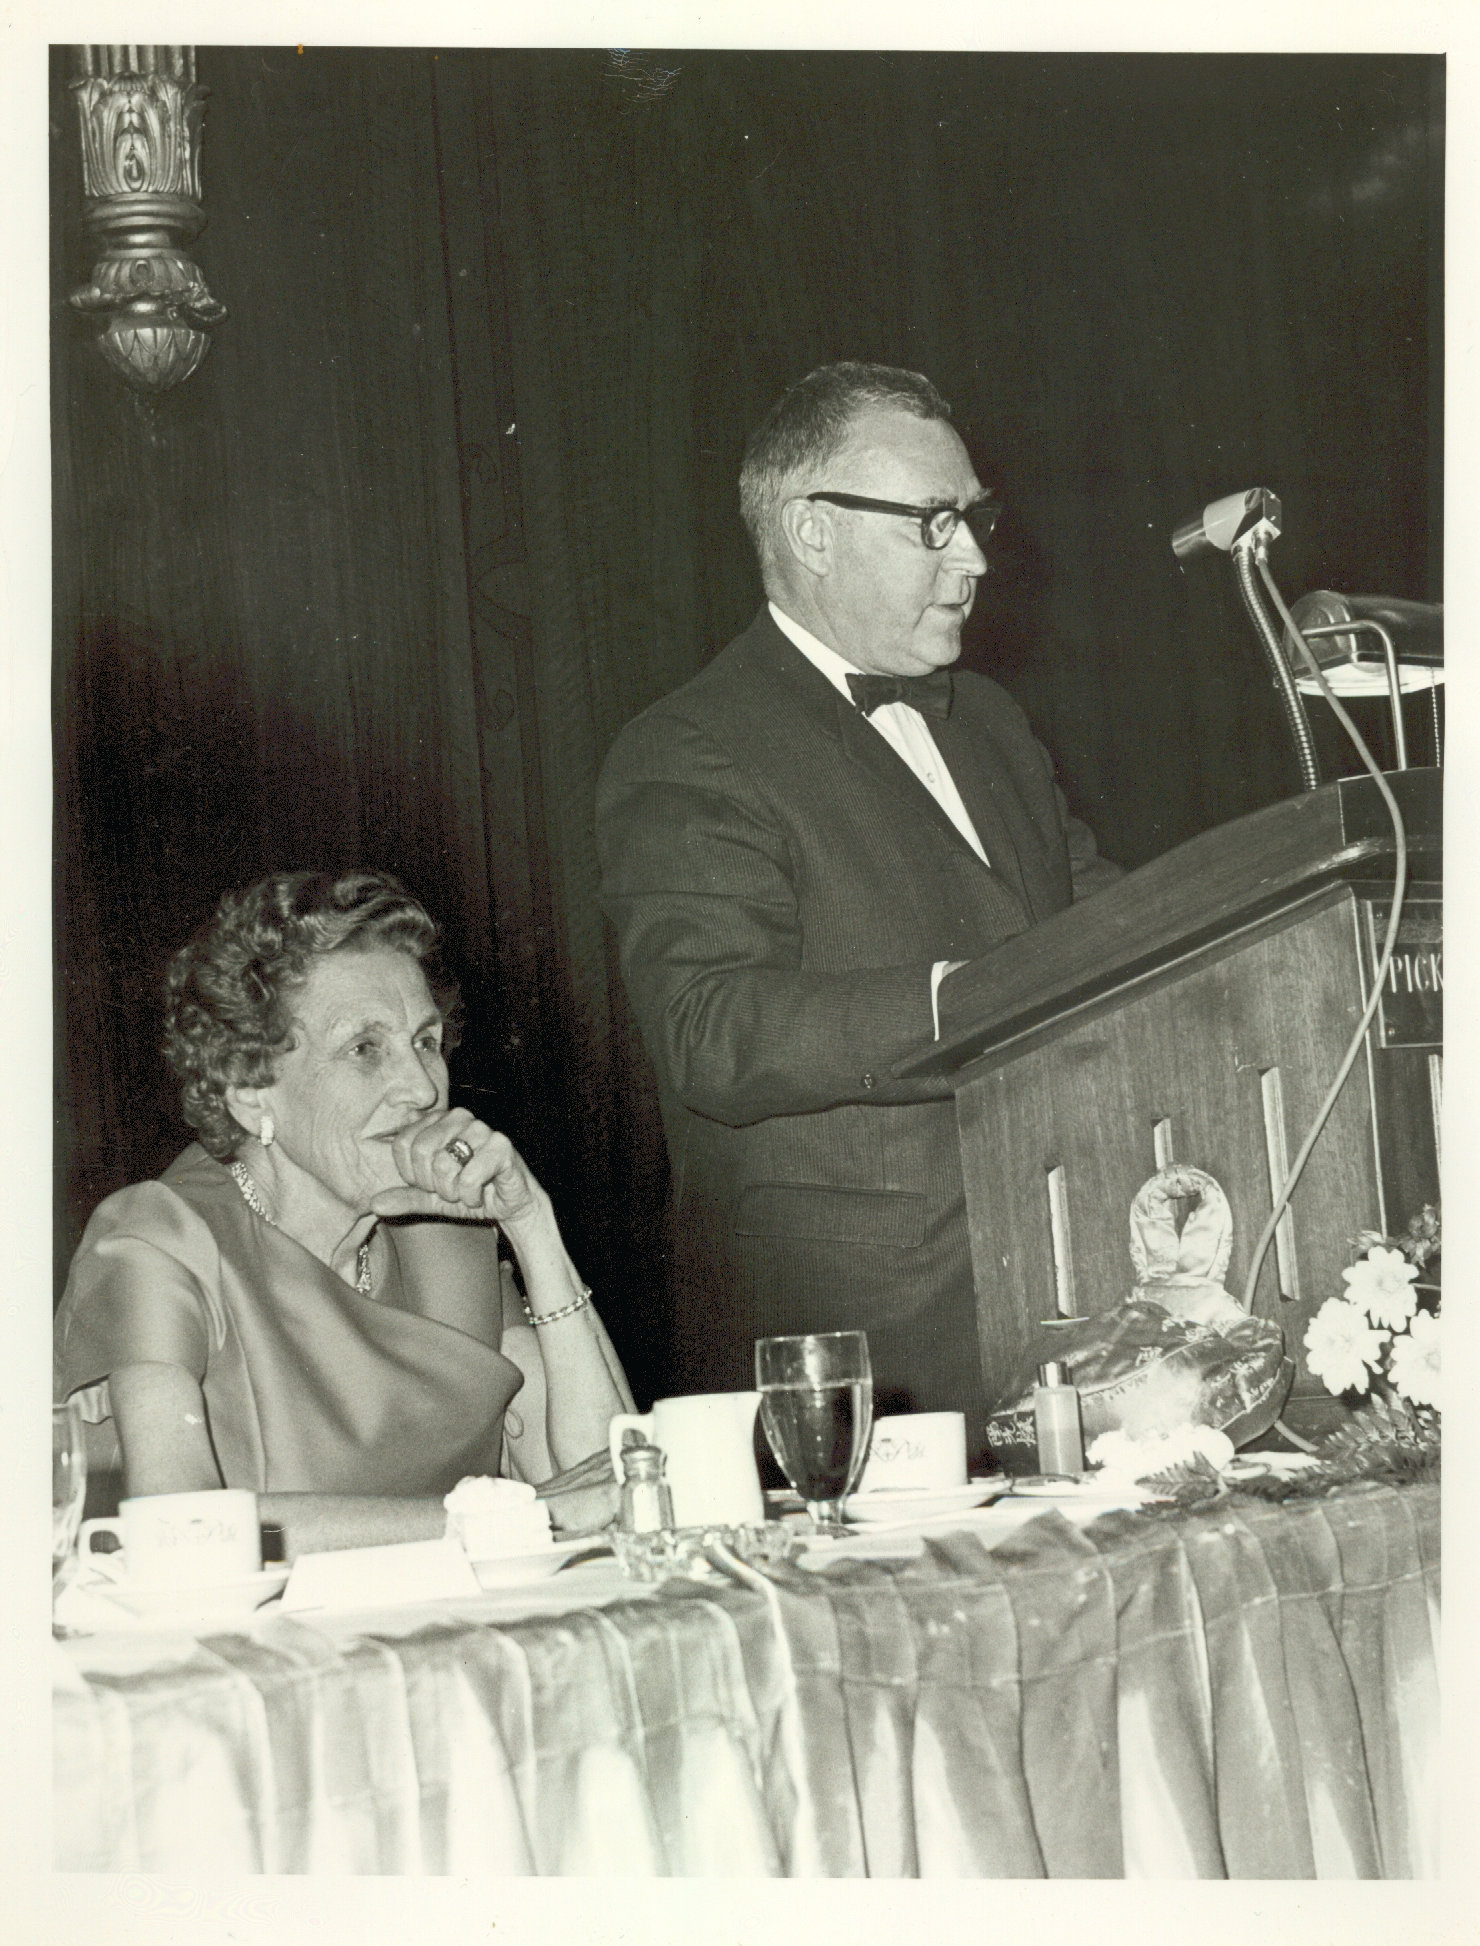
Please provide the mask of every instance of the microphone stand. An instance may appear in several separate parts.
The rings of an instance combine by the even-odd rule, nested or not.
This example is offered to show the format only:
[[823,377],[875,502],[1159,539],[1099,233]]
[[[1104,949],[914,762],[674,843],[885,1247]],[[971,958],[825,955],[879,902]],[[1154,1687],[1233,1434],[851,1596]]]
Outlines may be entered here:
[[1295,749],[1303,789],[1309,793],[1319,787],[1320,777],[1309,720],[1280,639],[1258,591],[1255,566],[1269,583],[1271,599],[1283,606],[1268,570],[1268,543],[1279,535],[1282,510],[1278,497],[1263,487],[1227,495],[1205,506],[1201,513],[1180,524],[1170,537],[1173,551],[1180,561],[1213,549],[1232,554],[1239,593],[1263,652]]
[[1309,720],[1280,640],[1257,592],[1256,562],[1267,569],[1268,544],[1263,534],[1253,534],[1235,541],[1231,549],[1239,592],[1261,645],[1294,746],[1301,777],[1302,789],[1308,792],[1318,788],[1321,780]]

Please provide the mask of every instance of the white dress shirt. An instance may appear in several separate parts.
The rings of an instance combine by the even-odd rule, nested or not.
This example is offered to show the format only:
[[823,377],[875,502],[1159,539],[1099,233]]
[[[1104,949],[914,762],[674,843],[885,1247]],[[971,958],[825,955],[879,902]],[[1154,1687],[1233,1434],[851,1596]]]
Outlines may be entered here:
[[[948,768],[939,752],[924,716],[910,705],[897,701],[874,710],[866,719],[917,776],[988,868],[990,861]],[[852,705],[847,679],[848,673],[864,673],[785,614],[772,602],[768,602],[769,611],[778,628]],[[946,968],[954,962],[940,961],[932,968],[931,999],[936,1038],[939,1038],[938,989]]]

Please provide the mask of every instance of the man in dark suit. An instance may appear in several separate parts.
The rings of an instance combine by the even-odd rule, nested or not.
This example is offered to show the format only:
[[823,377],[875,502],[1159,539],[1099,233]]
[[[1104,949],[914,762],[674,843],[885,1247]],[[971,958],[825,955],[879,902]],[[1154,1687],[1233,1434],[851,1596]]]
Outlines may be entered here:
[[605,906],[619,934],[624,978],[660,1083],[676,1221],[676,1390],[732,1389],[753,1384],[753,1339],[769,1333],[861,1328],[868,1331],[880,1408],[973,1410],[981,1396],[971,1268],[953,1099],[941,1081],[899,1081],[893,1069],[933,1040],[938,983],[951,970],[1115,876],[1067,809],[1021,711],[995,683],[970,673],[951,676],[996,511],[930,382],[889,367],[843,364],[816,370],[780,399],[749,442],[741,471],[741,508],[757,548],[768,606],[702,673],[624,728],[604,765],[596,804]]

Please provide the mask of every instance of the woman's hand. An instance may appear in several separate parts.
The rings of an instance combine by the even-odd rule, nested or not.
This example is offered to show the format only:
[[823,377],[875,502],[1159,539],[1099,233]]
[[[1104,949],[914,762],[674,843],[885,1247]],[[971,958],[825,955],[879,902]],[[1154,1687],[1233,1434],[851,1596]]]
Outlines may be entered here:
[[611,1525],[619,1512],[620,1490],[615,1481],[608,1451],[601,1449],[537,1486],[537,1497],[548,1504],[556,1533],[566,1537],[596,1533]]
[[[432,1216],[470,1221],[492,1221],[517,1228],[549,1207],[544,1192],[510,1141],[461,1107],[429,1113],[403,1131],[392,1144],[392,1155],[407,1187],[383,1192],[372,1200],[371,1207],[380,1217]],[[472,1152],[465,1161],[450,1149],[454,1142]]]
[[597,1534],[610,1527],[617,1517],[620,1501],[620,1491],[613,1482],[602,1486],[577,1487],[556,1491],[540,1488],[540,1495],[549,1505],[555,1532],[562,1539]]

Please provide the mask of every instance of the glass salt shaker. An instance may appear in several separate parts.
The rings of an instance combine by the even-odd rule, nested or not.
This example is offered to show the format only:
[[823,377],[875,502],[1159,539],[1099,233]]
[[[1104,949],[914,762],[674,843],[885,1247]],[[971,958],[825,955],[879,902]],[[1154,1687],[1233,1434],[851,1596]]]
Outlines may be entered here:
[[1033,1397],[1040,1473],[1047,1475],[1072,1475],[1081,1473],[1084,1468],[1080,1399],[1077,1389],[1067,1381],[1065,1364],[1055,1359],[1040,1366]]
[[664,1476],[665,1456],[660,1448],[630,1436],[620,1453],[623,1473],[618,1526],[625,1532],[640,1533],[673,1528],[674,1522],[671,1491]]

